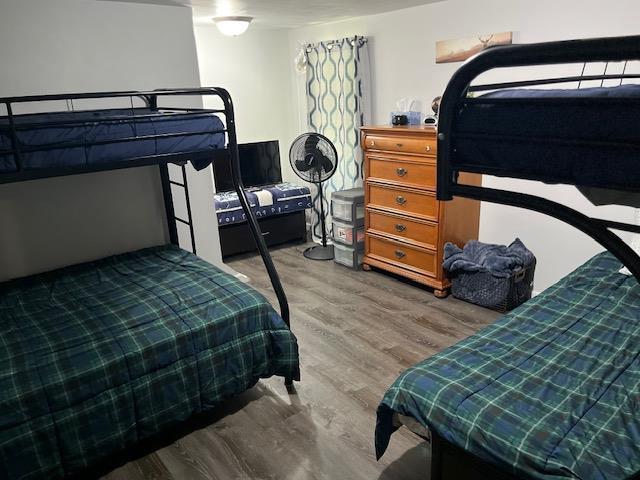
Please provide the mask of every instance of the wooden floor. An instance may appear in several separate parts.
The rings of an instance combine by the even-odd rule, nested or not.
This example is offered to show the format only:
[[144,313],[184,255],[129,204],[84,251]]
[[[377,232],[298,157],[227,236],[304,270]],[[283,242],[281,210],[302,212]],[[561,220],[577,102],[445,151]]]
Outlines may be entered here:
[[[275,250],[273,255],[291,305],[292,329],[299,340],[302,377],[294,395],[288,395],[280,378],[262,381],[250,391],[221,405],[213,422],[148,455],[114,470],[104,478],[111,480],[164,479],[427,479],[429,447],[404,427],[396,433],[385,456],[378,463],[375,459],[373,445],[376,408],[385,390],[404,369],[469,335],[496,318],[496,314],[451,298],[439,301],[429,291],[378,272],[353,271],[331,262],[314,262],[302,258],[303,245]],[[229,263],[233,268],[249,276],[252,284],[275,303],[260,257],[246,257]]]

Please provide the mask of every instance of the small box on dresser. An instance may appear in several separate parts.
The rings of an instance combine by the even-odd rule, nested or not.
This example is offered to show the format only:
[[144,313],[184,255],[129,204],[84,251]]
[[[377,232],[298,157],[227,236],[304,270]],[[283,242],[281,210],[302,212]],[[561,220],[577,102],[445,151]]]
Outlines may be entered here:
[[[442,267],[444,244],[449,241],[462,247],[467,241],[478,237],[479,215],[480,205],[477,201],[461,198],[448,202],[438,202],[435,197],[437,172],[437,129],[431,126],[373,126],[361,128],[361,142],[364,153],[365,181],[365,248],[362,268],[369,269],[373,267],[394,273],[433,288],[437,297],[447,296],[450,284]],[[463,174],[464,184],[481,185],[481,175]]]

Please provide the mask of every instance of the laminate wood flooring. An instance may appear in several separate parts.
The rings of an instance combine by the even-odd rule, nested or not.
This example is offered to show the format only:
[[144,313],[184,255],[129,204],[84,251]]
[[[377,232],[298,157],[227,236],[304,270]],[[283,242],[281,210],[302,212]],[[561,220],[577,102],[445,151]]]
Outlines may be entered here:
[[[106,475],[105,480],[176,479],[352,479],[407,480],[428,478],[429,446],[403,427],[394,435],[387,453],[378,463],[375,459],[373,444],[376,408],[385,390],[404,369],[473,333],[496,318],[498,314],[451,298],[437,300],[430,291],[379,272],[354,271],[331,262],[313,262],[302,257],[303,245],[274,250],[272,254],[290,303],[292,328],[299,341],[302,377],[294,394],[288,395],[281,378],[266,379],[247,392],[220,405],[212,417],[193,431],[147,455],[122,465]],[[277,305],[276,300],[259,256],[248,256],[229,262],[230,267],[249,276],[253,285]]]

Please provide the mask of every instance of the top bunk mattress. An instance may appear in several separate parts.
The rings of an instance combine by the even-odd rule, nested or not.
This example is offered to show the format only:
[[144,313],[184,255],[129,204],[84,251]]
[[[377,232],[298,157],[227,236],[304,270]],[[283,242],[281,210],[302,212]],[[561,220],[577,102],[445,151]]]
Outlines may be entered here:
[[[224,123],[213,113],[174,111],[169,109],[153,110],[146,108],[113,109],[19,115],[14,116],[17,133],[17,139],[21,154],[22,167],[24,171],[81,167],[100,164],[124,162],[145,157],[183,153],[199,153],[225,148]],[[13,151],[8,117],[0,117],[0,174],[13,173],[19,170]],[[201,169],[211,163],[212,159],[194,161],[194,168]],[[143,138],[162,134],[162,138]]]
[[393,430],[392,417],[394,412],[413,418],[451,443],[522,478],[555,479],[567,477],[585,479],[624,479],[640,470],[640,416],[638,412],[640,389],[640,287],[635,278],[619,273],[620,262],[608,252],[598,255],[556,284],[476,334],[405,371],[387,391],[378,410],[376,445],[378,455],[383,454]]
[[636,191],[640,191],[640,116],[639,111],[640,85],[628,85],[610,87],[574,89],[510,89],[485,94],[466,103],[455,120],[453,167],[459,170],[555,183]]

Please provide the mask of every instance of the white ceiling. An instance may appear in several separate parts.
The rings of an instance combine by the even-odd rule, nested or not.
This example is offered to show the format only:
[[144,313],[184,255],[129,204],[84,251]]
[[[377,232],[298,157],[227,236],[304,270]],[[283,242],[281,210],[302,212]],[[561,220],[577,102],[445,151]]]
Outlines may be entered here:
[[245,15],[254,17],[254,23],[271,27],[298,27],[306,25],[336,21],[359,16],[388,12],[430,3],[435,3],[443,0],[103,0],[136,3],[142,3],[174,6],[179,5],[192,7],[194,18],[198,23],[211,20],[213,16],[236,15]]

